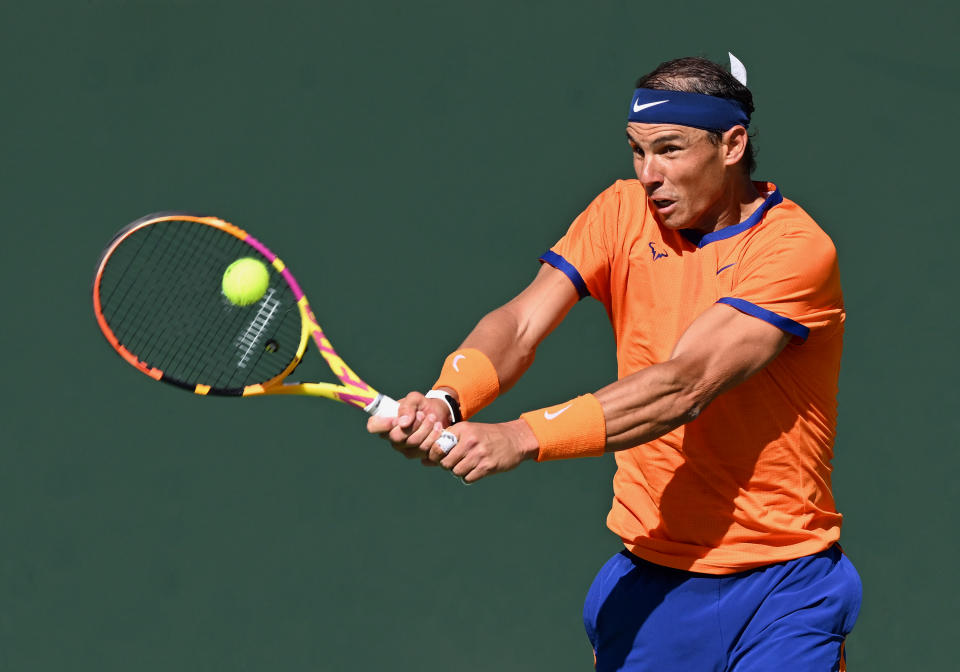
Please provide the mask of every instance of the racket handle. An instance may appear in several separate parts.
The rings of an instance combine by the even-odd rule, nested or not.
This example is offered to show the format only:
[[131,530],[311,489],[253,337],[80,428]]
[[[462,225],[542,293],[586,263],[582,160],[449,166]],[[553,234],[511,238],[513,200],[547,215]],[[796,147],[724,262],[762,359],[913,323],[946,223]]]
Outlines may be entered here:
[[[364,409],[368,414],[383,417],[397,417],[398,413],[398,402],[390,397],[381,393],[371,404]],[[457,437],[451,432],[445,430],[437,440],[437,444],[445,454],[449,453],[458,443]]]
[[383,417],[397,417],[398,413],[398,402],[390,397],[381,393],[377,397],[372,403],[363,410],[371,415]]

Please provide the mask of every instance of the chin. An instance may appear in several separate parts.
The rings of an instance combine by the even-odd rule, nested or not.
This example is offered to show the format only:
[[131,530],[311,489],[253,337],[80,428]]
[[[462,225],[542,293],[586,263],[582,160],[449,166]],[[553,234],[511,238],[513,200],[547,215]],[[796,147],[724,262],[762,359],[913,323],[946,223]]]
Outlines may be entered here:
[[656,218],[661,225],[672,230],[677,230],[689,228],[689,223],[685,218],[679,217],[675,214],[664,215],[658,212],[655,212]]

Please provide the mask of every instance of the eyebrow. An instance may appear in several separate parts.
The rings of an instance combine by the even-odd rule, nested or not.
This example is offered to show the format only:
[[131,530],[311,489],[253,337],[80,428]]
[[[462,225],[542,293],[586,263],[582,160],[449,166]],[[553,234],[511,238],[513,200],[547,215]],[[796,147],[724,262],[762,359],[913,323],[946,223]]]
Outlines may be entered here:
[[651,145],[654,146],[680,141],[684,139],[682,135],[676,134],[671,135],[659,137],[653,141],[652,141]]
[[[653,148],[661,145],[684,140],[683,136],[679,134],[670,134],[672,135],[662,136],[657,138],[650,143]],[[629,132],[626,132],[626,137],[629,143],[634,144],[638,144],[629,134]]]

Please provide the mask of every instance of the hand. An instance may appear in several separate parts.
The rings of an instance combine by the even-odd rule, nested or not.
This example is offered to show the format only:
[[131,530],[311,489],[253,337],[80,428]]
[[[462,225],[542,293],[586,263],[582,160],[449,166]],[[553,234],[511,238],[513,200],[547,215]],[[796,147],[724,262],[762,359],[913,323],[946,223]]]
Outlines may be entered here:
[[449,430],[457,436],[458,443],[446,456],[438,445],[430,447],[428,460],[438,464],[469,484],[489,475],[511,470],[527,459],[535,459],[539,450],[539,444],[529,425],[524,420],[520,419],[507,423],[491,424],[464,422],[456,424]]
[[393,447],[409,459],[420,458],[425,465],[436,466],[427,457],[431,447],[445,428],[451,424],[450,411],[445,403],[438,399],[428,399],[418,392],[411,392],[398,402],[398,416],[395,418],[372,416],[367,421],[367,431],[390,441]]

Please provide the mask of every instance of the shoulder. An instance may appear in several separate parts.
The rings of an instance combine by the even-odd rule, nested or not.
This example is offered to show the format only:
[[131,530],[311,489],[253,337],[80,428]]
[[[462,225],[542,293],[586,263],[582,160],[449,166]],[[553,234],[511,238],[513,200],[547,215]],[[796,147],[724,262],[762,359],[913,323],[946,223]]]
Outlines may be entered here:
[[618,193],[622,203],[629,206],[630,210],[634,213],[640,213],[645,214],[648,210],[648,201],[646,191],[641,183],[636,179],[626,179],[624,180],[618,180],[610,187]]
[[580,214],[574,221],[568,233],[582,234],[589,232],[601,232],[606,242],[610,243],[621,238],[627,230],[634,228],[648,217],[649,211],[645,191],[640,183],[635,180],[618,180],[599,193]]
[[610,206],[616,205],[619,209],[625,206],[639,206],[645,209],[646,205],[646,193],[639,181],[635,179],[619,179],[598,194],[592,203]]
[[754,228],[750,247],[761,253],[771,253],[788,256],[802,265],[824,263],[831,264],[836,262],[837,252],[833,241],[812,216],[793,200],[783,197],[781,201],[767,212],[760,226]]
[[634,227],[652,218],[645,190],[639,181],[635,179],[625,179],[616,181],[598,195],[590,205],[585,212],[603,221],[608,228],[622,233],[626,230]]
[[838,303],[842,294],[836,247],[830,237],[806,211],[790,199],[784,198],[781,202],[770,208],[765,214],[761,223],[751,229],[740,247],[738,272],[734,275],[737,288],[751,287],[759,295],[786,299],[816,295],[819,302]]

